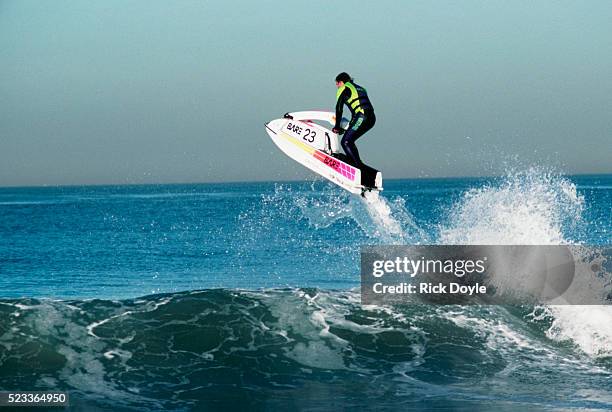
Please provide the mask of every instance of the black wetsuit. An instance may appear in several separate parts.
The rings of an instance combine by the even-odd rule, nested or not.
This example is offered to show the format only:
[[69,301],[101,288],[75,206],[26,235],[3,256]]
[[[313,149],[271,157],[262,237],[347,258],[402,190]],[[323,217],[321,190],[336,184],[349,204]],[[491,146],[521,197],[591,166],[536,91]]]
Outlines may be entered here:
[[364,88],[352,82],[346,82],[343,86],[339,88],[337,93],[336,114],[336,121],[335,128],[340,128],[340,124],[342,117],[343,105],[345,104],[349,107],[352,116],[347,129],[341,141],[341,144],[346,154],[353,162],[355,166],[362,168],[363,164],[360,159],[358,150],[354,142],[373,127],[376,121],[373,107]]

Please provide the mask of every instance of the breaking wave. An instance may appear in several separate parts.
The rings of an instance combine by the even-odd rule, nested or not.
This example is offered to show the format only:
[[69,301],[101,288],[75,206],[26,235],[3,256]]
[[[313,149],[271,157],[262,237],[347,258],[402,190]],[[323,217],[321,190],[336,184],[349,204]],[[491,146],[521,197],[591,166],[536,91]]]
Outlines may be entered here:
[[[395,308],[361,305],[358,293],[304,289],[246,291],[215,289],[122,300],[60,301],[25,299],[0,301],[0,377],[5,389],[70,390],[73,409],[109,408],[115,410],[186,410],[211,405],[270,409],[291,403],[300,408],[327,410],[332,399],[344,405],[376,407],[417,407],[453,404],[460,408],[486,398],[500,407],[524,404],[563,407],[579,406],[603,410],[610,399],[591,384],[609,374],[610,360],[596,360],[575,354],[570,346],[549,338],[549,331],[559,325],[545,315],[516,308],[413,305]],[[546,392],[529,382],[547,377]],[[560,403],[558,393],[563,393],[566,400]]]

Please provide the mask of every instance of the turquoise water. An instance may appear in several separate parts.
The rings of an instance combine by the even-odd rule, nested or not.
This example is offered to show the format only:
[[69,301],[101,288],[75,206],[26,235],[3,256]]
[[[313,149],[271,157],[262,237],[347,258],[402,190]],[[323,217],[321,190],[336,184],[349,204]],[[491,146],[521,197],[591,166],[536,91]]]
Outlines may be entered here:
[[609,307],[434,307],[430,306],[376,307],[359,305],[359,246],[366,244],[539,244],[577,243],[609,245],[612,239],[612,175],[562,176],[531,170],[497,178],[387,180],[382,198],[361,199],[324,182],[26,188],[0,188],[0,390],[70,390],[74,410],[101,410],[302,409],[325,410],[338,407],[491,410],[607,410],[612,408],[612,312]]

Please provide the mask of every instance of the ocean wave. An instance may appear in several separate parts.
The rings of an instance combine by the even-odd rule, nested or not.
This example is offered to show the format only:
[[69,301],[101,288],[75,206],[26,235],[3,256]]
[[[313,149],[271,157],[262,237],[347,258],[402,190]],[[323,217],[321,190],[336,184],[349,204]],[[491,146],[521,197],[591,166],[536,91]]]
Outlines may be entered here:
[[[273,406],[275,401],[289,396],[302,407],[323,408],[323,403],[333,399],[346,405],[357,404],[384,407],[399,404],[423,405],[426,399],[473,402],[485,397],[501,405],[535,404],[602,409],[612,401],[601,393],[584,394],[611,377],[611,358],[585,356],[563,341],[551,340],[548,332],[555,322],[545,316],[534,316],[535,308],[412,305],[400,307],[361,306],[358,292],[311,289],[235,290],[213,289],[122,300],[81,300],[61,301],[26,299],[0,300],[0,378],[4,389],[68,390],[78,406],[120,409],[185,409],[215,405]],[[532,380],[546,380],[547,394],[541,393],[543,385],[531,385]],[[321,397],[316,402],[310,392],[323,385],[328,391],[316,390]],[[515,400],[514,393],[523,393],[522,401]]]

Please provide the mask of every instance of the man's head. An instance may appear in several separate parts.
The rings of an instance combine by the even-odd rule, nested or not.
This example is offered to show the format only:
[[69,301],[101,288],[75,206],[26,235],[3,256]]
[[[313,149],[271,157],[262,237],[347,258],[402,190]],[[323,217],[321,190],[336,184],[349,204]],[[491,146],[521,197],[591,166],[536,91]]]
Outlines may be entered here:
[[336,80],[336,85],[338,88],[343,86],[345,82],[350,82],[353,80],[352,79],[348,73],[344,72],[341,73],[336,76],[335,82]]

